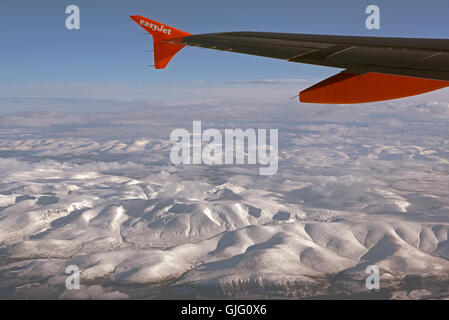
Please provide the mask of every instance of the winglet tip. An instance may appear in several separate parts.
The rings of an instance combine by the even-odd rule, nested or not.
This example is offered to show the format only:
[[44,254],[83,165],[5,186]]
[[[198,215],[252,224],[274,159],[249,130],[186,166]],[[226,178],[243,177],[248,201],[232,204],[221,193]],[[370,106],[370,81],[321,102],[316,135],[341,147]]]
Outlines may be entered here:
[[138,24],[149,33],[152,35],[153,39],[154,51],[155,65],[155,69],[165,69],[165,68],[176,53],[182,49],[185,45],[178,43],[169,43],[164,40],[171,39],[176,39],[191,35],[191,34],[174,28],[156,21],[147,18],[140,15],[133,15],[129,17]]
[[128,17],[130,18],[130,19],[136,22],[138,22],[139,16],[137,15],[132,15]]

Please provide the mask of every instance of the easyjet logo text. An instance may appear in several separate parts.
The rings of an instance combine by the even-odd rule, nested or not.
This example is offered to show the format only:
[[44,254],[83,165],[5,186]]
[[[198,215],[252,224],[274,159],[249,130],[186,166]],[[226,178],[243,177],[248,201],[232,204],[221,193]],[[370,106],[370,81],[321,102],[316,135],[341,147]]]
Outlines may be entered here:
[[161,26],[142,20],[140,20],[140,25],[141,25],[150,29],[153,31],[156,31],[161,32],[168,35],[171,35],[172,30],[170,29],[165,28],[163,25],[159,25]]

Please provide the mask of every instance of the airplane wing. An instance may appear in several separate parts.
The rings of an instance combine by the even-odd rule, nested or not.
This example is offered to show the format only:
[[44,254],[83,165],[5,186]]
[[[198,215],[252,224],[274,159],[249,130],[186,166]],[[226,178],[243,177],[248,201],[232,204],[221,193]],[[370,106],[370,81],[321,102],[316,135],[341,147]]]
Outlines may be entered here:
[[130,17],[153,36],[155,56],[155,68],[160,69],[165,68],[174,55],[185,46],[192,46],[266,57],[290,61],[345,69],[345,70],[301,92],[299,96],[301,102],[312,103],[330,103],[335,104],[360,103],[395,99],[420,94],[449,86],[449,40],[443,39],[394,38],[374,37],[342,36],[278,33],[256,32],[238,32],[216,33],[193,35],[141,16],[137,15]]

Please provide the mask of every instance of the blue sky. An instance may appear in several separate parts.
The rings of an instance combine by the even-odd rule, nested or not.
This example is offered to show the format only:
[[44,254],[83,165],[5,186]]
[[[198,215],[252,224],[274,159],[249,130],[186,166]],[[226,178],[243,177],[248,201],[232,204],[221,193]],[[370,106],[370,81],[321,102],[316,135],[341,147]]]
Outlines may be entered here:
[[[319,79],[333,74],[337,71],[329,68],[291,63],[263,58],[195,48],[186,48],[177,55],[166,69],[157,71],[147,67],[153,60],[152,54],[144,51],[152,48],[151,37],[143,35],[143,30],[128,18],[132,14],[140,14],[188,32],[199,33],[248,30],[299,33],[449,38],[449,29],[446,23],[449,19],[449,0],[424,1],[420,0],[367,0],[261,1],[246,0],[206,1],[164,1],[132,0],[126,1],[58,0],[36,1],[14,0],[1,0],[0,5],[0,38],[2,42],[0,57],[0,83],[16,84],[15,91],[9,91],[10,86],[0,86],[0,97],[11,97],[32,96],[31,84],[36,84],[40,91],[44,83],[48,89],[42,96],[58,95],[50,84],[73,83],[122,83],[126,87],[138,86],[156,94],[156,88],[201,83],[211,84],[224,83],[234,80],[281,79],[297,78]],[[65,7],[71,4],[79,5],[81,12],[81,30],[69,31],[65,29]],[[365,8],[370,4],[377,4],[381,10],[381,30],[375,31],[365,29]],[[17,84],[27,83],[22,92]]]

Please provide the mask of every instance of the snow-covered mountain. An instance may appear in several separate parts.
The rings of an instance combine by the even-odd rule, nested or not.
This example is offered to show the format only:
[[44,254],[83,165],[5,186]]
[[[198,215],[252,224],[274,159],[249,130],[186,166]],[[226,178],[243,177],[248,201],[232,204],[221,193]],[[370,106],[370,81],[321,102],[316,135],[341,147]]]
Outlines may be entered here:
[[[449,134],[447,123],[449,112],[447,105],[435,103],[423,105],[374,105],[355,112],[346,106],[336,111],[327,106],[298,110],[289,105],[263,109],[248,123],[234,120],[242,114],[240,105],[233,107],[236,111],[227,119],[221,106],[207,106],[208,112],[201,115],[208,127],[279,128],[279,170],[275,176],[259,176],[257,168],[249,166],[175,166],[169,163],[169,131],[176,127],[189,128],[205,107],[192,106],[190,118],[166,119],[167,110],[161,109],[113,115],[44,114],[7,116],[1,117],[0,167],[0,297],[121,298],[188,297],[192,298],[261,297],[371,297],[404,298],[449,297]],[[381,269],[381,292],[371,293],[365,288],[366,268],[374,264]],[[81,271],[81,290],[65,290],[65,269],[68,265],[77,265]],[[123,134],[111,139],[111,131]]]

